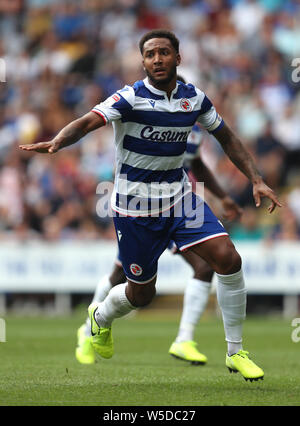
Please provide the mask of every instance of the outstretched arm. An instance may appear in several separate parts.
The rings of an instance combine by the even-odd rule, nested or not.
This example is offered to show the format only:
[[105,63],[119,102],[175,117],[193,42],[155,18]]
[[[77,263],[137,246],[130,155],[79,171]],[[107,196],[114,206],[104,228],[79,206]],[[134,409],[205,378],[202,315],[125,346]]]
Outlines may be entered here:
[[45,142],[41,142],[34,144],[24,145],[20,145],[19,148],[26,151],[33,151],[41,153],[54,153],[65,147],[66,147],[75,143],[88,133],[92,131],[105,125],[104,119],[99,115],[93,112],[89,112],[80,118],[71,122],[62,129],[51,141]]
[[267,186],[264,182],[256,167],[253,159],[249,152],[245,148],[242,143],[234,134],[228,126],[225,123],[222,128],[213,134],[222,146],[224,151],[232,161],[251,182],[253,185],[253,194],[256,206],[259,207],[261,203],[261,197],[266,197],[271,200],[271,204],[268,208],[269,212],[273,212],[276,206],[282,206],[272,189]]
[[221,200],[224,211],[224,215],[226,219],[230,220],[234,220],[240,217],[242,210],[232,199],[220,186],[216,180],[213,174],[207,166],[203,162],[198,156],[192,160],[191,165],[191,170],[194,175],[198,181],[203,181],[206,186],[212,193],[214,195]]

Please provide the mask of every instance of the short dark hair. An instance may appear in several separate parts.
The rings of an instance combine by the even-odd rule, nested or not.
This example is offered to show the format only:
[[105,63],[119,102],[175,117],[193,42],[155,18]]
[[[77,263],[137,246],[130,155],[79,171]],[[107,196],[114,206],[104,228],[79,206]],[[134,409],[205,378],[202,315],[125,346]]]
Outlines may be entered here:
[[167,30],[161,29],[155,29],[146,33],[141,39],[139,43],[139,46],[141,54],[143,54],[143,49],[145,42],[153,38],[165,38],[169,39],[177,54],[178,52],[179,54],[179,41],[173,32]]

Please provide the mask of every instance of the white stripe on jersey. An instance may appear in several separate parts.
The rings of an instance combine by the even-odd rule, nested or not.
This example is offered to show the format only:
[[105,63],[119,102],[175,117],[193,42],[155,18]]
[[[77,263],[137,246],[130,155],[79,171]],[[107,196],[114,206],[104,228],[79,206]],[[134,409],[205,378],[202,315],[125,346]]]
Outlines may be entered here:
[[124,195],[133,196],[137,196],[143,198],[168,198],[172,197],[180,192],[182,188],[183,183],[186,183],[186,190],[191,188],[190,182],[186,182],[185,176],[181,181],[177,181],[170,184],[162,182],[161,183],[153,182],[149,183],[139,182],[131,182],[126,179],[122,179],[122,175],[119,175],[116,187],[117,193]]
[[179,159],[182,165],[186,155],[184,152],[180,157],[176,156],[164,157],[152,156],[148,155],[146,156],[142,156],[139,154],[125,149],[124,148],[122,152],[123,156],[123,163],[128,165],[134,167],[147,170],[159,171],[163,171],[172,170],[178,168]]

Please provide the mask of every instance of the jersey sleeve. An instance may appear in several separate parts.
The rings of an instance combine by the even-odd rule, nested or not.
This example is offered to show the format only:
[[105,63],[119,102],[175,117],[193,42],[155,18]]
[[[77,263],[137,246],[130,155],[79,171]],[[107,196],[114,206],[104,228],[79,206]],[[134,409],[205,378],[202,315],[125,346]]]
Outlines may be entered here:
[[196,158],[197,158],[199,154],[198,155],[199,148],[202,142],[203,137],[203,133],[200,127],[197,123],[195,123],[189,136],[187,140],[187,144],[186,151],[184,157],[184,161],[183,166],[186,172],[187,172],[191,169],[192,161]]
[[191,132],[187,140],[187,145],[186,149],[185,158],[187,160],[191,160],[196,157],[197,157],[200,145],[201,145],[203,137],[203,131],[201,131],[200,126],[196,123],[193,127]]
[[104,120],[106,124],[121,119],[125,116],[127,112],[132,110],[134,103],[135,96],[133,88],[130,86],[125,86],[124,88],[116,92],[104,101],[98,104],[92,108],[92,111],[100,115]]
[[201,106],[200,113],[197,120],[203,127],[205,129],[210,133],[214,133],[218,130],[224,126],[224,122],[222,118],[217,112],[215,108],[211,102],[205,94],[201,104]]

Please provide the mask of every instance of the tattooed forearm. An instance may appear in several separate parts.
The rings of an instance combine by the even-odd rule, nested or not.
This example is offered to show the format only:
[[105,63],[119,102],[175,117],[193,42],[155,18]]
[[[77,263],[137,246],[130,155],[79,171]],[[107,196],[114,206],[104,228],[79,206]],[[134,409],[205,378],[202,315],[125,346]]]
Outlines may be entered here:
[[261,176],[255,165],[254,161],[252,157],[238,138],[234,134],[229,128],[226,124],[215,135],[215,136],[222,146],[224,151],[228,156],[231,160],[239,169],[252,183],[256,183],[262,180]]

